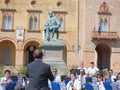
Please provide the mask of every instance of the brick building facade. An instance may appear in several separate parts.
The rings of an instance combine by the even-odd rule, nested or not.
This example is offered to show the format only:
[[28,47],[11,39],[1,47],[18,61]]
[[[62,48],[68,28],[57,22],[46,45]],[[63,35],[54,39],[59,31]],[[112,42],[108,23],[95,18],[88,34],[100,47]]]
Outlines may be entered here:
[[52,10],[55,16],[56,15],[63,23],[61,24],[63,24],[60,31],[60,35],[59,39],[63,41],[65,45],[65,49],[64,47],[63,52],[64,61],[66,64],[68,68],[70,68],[74,65],[78,65],[81,60],[85,62],[86,67],[88,67],[90,61],[94,61],[96,65],[97,66],[101,69],[107,68],[111,68],[116,72],[118,72],[119,68],[120,44],[119,33],[120,33],[119,29],[120,27],[119,23],[120,23],[119,17],[120,19],[120,13],[119,8],[120,4],[119,0],[110,1],[108,0],[52,0],[54,1],[48,0],[0,0],[0,10],[1,8],[0,15],[0,49],[0,63],[6,65],[24,66],[29,63],[33,61],[33,57],[32,54],[34,49],[38,47],[41,43],[43,39],[43,30],[45,21],[48,15],[48,11]]

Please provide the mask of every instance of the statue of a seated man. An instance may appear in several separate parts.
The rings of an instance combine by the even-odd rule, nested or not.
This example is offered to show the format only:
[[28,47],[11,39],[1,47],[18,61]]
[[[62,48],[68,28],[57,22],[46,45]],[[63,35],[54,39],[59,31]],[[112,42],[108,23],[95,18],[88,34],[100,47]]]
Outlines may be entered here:
[[46,38],[49,42],[50,38],[50,34],[52,31],[52,40],[54,36],[54,32],[55,33],[57,34],[56,38],[58,39],[59,37],[59,31],[58,30],[61,25],[59,21],[56,16],[53,16],[53,12],[51,11],[49,11],[48,14],[48,19],[47,17],[44,29],[44,34],[45,32],[44,36],[45,34],[45,40]]

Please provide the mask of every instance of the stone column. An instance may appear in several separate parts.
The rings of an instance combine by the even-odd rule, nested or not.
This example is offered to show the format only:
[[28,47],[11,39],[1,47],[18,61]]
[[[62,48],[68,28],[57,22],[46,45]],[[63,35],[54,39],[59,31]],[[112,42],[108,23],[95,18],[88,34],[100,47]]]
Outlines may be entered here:
[[15,65],[16,66],[23,66],[24,64],[24,51],[22,50],[16,50]]

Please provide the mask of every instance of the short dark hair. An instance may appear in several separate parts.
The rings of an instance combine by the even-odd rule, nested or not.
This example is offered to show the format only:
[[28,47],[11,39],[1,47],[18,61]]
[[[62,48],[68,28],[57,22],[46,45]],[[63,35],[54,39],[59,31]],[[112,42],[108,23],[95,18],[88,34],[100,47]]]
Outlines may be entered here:
[[120,72],[117,74],[120,75]]
[[43,53],[41,49],[37,48],[38,49],[35,49],[33,53],[33,57],[38,59],[42,59],[43,55]]
[[113,70],[111,69],[109,69],[109,73],[111,71],[113,74]]
[[9,73],[10,75],[11,71],[7,69],[7,70],[4,71],[4,74]]
[[74,74],[75,77],[76,75],[76,71],[74,70],[70,72],[70,74]]
[[89,63],[94,65],[94,62],[91,62]]
[[96,78],[101,78],[103,82],[103,77],[105,77],[101,74],[100,74],[96,76],[98,77]]
[[117,75],[117,80],[120,74],[120,71]]

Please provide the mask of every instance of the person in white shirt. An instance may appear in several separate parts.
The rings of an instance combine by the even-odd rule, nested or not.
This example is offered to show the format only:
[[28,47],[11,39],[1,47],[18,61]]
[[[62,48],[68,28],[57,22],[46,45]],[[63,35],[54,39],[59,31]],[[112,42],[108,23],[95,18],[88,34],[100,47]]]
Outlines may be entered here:
[[76,69],[83,69],[85,72],[86,74],[87,70],[84,66],[84,62],[80,62],[79,67]]
[[98,90],[106,90],[103,83],[103,75],[98,75],[97,78],[97,82]]
[[55,79],[53,80],[56,82],[61,82],[61,78],[59,74],[58,73],[56,68],[53,68],[52,71],[53,75]]
[[[57,72],[57,68],[52,68],[52,73],[54,77],[54,81],[51,82],[50,80],[48,80],[49,89],[52,90],[52,88],[53,86],[52,86],[52,83],[57,82],[59,85],[60,86],[60,83],[61,83],[61,78],[60,75],[58,74],[58,72]],[[60,88],[61,88],[61,87]]]
[[117,78],[116,77],[114,74],[113,76],[113,70],[111,69],[107,72],[109,72],[109,77],[112,82],[115,82],[113,81]]
[[80,69],[80,73],[77,78],[78,78],[78,79],[81,83],[81,87],[83,90],[84,87],[85,82],[86,84],[86,79],[87,75],[85,75],[85,73],[84,69]]
[[70,74],[71,79],[67,84],[66,88],[68,89],[66,90],[81,90],[81,82],[77,79],[76,78],[76,73],[72,72]]
[[24,86],[25,88],[25,82],[22,76],[21,74],[20,76],[20,70],[16,69],[14,70],[14,74],[17,78],[16,84],[14,88],[16,90],[21,90]]
[[0,90],[6,90],[6,85],[12,81],[10,78],[11,71],[9,70],[5,70],[4,73],[4,77],[0,78]]
[[90,62],[90,66],[87,70],[87,74],[90,76],[95,76],[96,72],[100,70],[96,67],[95,68],[94,62]]

